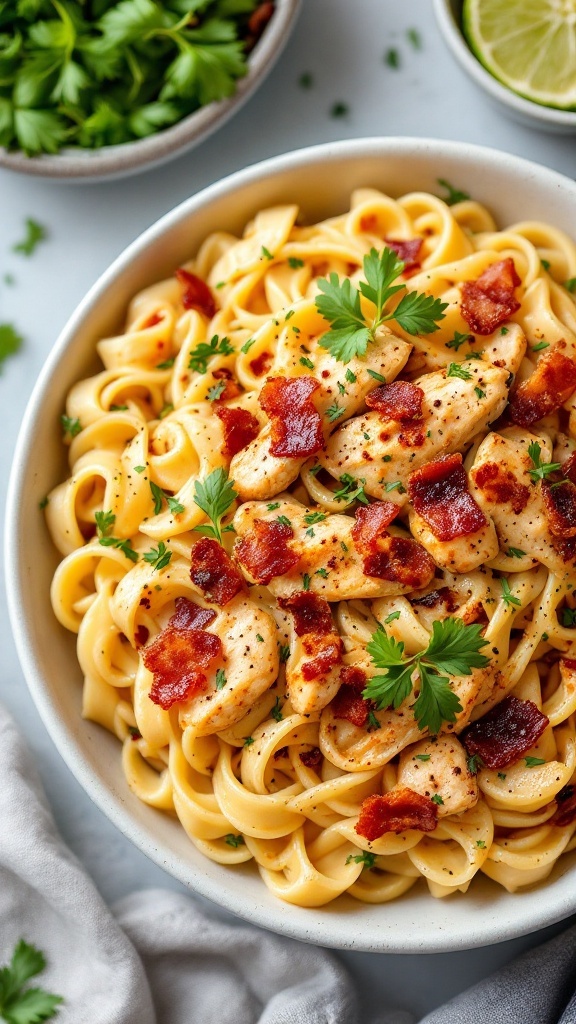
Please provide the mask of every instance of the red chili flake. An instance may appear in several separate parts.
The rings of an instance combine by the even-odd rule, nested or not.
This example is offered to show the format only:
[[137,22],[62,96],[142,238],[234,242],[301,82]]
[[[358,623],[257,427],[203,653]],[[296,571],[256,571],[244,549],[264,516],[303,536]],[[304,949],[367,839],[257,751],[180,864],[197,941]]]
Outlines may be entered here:
[[260,404],[271,420],[271,440],[270,451],[275,457],[306,458],[323,449],[324,441],[321,418],[310,397],[321,385],[311,376],[293,378],[279,377],[268,378],[259,396]]
[[384,238],[384,245],[393,250],[404,264],[404,272],[420,267],[420,252],[423,244],[423,240],[419,238],[407,240],[397,240],[389,238]]
[[216,305],[214,297],[208,285],[200,278],[196,275],[182,268],[175,271],[176,278],[183,287],[182,299],[182,303],[185,309],[196,309],[210,319],[216,314]]
[[513,512],[518,515],[522,512],[528,502],[530,495],[530,490],[527,486],[519,482],[511,471],[501,464],[488,462],[471,471],[475,483],[489,502],[496,504],[510,504]]
[[299,755],[301,761],[306,767],[313,768],[317,767],[321,764],[323,756],[319,747],[313,747],[308,751],[303,752]]
[[399,510],[397,505],[389,501],[379,501],[358,508],[355,514],[355,522],[351,530],[351,535],[356,549],[363,554],[371,554],[377,550],[377,541],[383,537],[388,536],[387,529],[397,515]]
[[462,286],[461,314],[475,334],[486,335],[491,333],[521,307],[514,295],[514,290],[521,282],[511,257],[508,257],[489,266],[476,281],[465,282]]
[[148,329],[161,323],[163,319],[163,316],[157,313],[154,313],[146,320],[141,329]]
[[217,407],[216,414],[222,422],[224,430],[224,446],[222,451],[225,456],[232,457],[249,444],[257,437],[260,431],[259,421],[247,410],[241,408]]
[[394,789],[385,795],[372,794],[362,802],[358,821],[355,827],[355,831],[369,841],[374,841],[390,831],[397,834],[413,829],[425,832],[434,831],[437,826],[438,812],[437,805],[430,799],[406,787]]
[[519,385],[510,398],[508,412],[513,422],[521,426],[529,427],[560,408],[568,399],[576,388],[576,362],[563,354],[558,347],[541,356],[536,368],[528,379]]
[[386,418],[400,422],[409,421],[422,418],[422,405],[424,393],[421,388],[407,381],[396,380],[388,384],[381,385],[368,394],[365,401],[368,407],[377,411]]
[[188,629],[201,630],[206,628],[216,617],[217,613],[212,609],[206,609],[198,605],[194,602],[184,597],[176,598],[175,605],[176,609],[174,614],[167,625],[182,629]]
[[346,720],[358,727],[363,727],[373,706],[373,702],[365,700],[362,696],[362,692],[366,685],[367,676],[364,671],[353,666],[345,666],[341,669],[340,676],[342,684],[336,695],[330,703],[330,708],[335,718]]
[[285,524],[255,520],[250,531],[238,543],[234,552],[236,558],[256,582],[267,585],[274,577],[283,575],[293,568],[299,560],[299,554],[289,547],[287,542],[294,536],[292,527]]
[[416,512],[427,524],[436,538],[441,541],[448,541],[473,533],[487,525],[486,517],[470,493],[468,487],[468,479],[462,463],[462,455],[458,454],[442,456],[415,471],[410,475],[408,489],[410,498]]
[[227,553],[217,541],[203,536],[192,548],[190,574],[192,581],[201,591],[207,600],[220,606],[224,606],[238,594],[244,587],[244,582],[243,578]]
[[137,648],[144,646],[147,642],[149,638],[149,631],[147,627],[141,624],[136,627],[135,634],[135,643]]
[[558,807],[555,813],[550,820],[550,823],[559,827],[565,827],[571,825],[576,819],[576,788],[573,784],[568,784],[560,790],[556,796]]
[[324,635],[335,631],[329,604],[324,599],[308,591],[300,591],[286,598],[279,598],[278,603],[283,610],[288,610],[293,614],[295,632],[298,637],[311,633]]
[[267,351],[265,351],[249,362],[250,368],[255,376],[261,376],[268,372],[273,360],[273,355]]
[[214,401],[219,402],[228,401],[237,397],[242,393],[239,385],[234,379],[231,371],[228,368],[222,367],[212,371],[212,376],[217,380],[221,380],[225,381],[225,386],[218,398]]
[[[151,700],[166,710],[176,703],[188,700],[206,689],[207,681],[204,671],[222,652],[222,643],[218,636],[203,631],[207,610],[200,608],[184,598],[177,606],[176,612],[166,626],[143,652],[144,665],[155,675],[149,695]],[[190,622],[201,627],[196,629]]]
[[571,538],[576,536],[576,486],[569,480],[553,483],[549,480],[542,480],[542,495],[545,513],[550,532],[555,536],[562,538]]
[[549,723],[549,719],[540,711],[535,703],[529,700],[521,700],[512,695],[506,697],[482,717],[466,729],[461,737],[470,755],[480,755],[484,764],[491,769],[499,769],[517,761],[535,744]]

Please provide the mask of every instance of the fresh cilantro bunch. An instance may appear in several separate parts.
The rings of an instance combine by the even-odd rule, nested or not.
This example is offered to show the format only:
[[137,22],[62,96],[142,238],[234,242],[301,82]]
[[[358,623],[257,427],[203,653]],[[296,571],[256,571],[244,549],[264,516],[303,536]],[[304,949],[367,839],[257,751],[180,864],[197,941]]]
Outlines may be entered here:
[[474,668],[485,668],[490,660],[478,651],[488,643],[481,635],[481,624],[465,625],[461,619],[450,617],[433,623],[432,636],[426,649],[408,658],[404,658],[404,643],[387,634],[380,625],[366,648],[375,666],[386,673],[370,679],[363,693],[363,698],[375,701],[378,711],[391,706],[397,709],[412,691],[416,672],[420,693],[414,704],[414,715],[420,729],[427,729],[433,736],[438,733],[444,721],[455,722],[457,713],[463,709],[458,697],[451,688],[449,676],[457,677],[471,674]]
[[258,5],[258,0],[170,0],[166,3],[143,0],[0,0],[0,145],[30,154],[56,153],[64,144],[95,148],[142,138],[170,126],[199,107],[234,94],[237,79],[246,74],[246,44],[249,17]]
[[[328,349],[335,358],[347,364],[354,356],[364,356],[369,343],[375,341],[375,330],[386,321],[395,320],[409,335],[428,334],[438,330],[437,321],[443,319],[447,304],[430,296],[414,292],[406,292],[392,311],[385,311],[386,304],[398,292],[406,289],[406,284],[394,284],[404,269],[404,264],[393,250],[386,247],[380,254],[374,248],[364,257],[363,264],[364,280],[359,283],[359,292],[352,284],[349,278],[340,279],[334,271],[327,279],[319,279],[318,284],[321,294],[315,300],[317,310],[331,325],[330,330],[323,335],[319,342],[320,346]],[[375,316],[371,322],[367,321],[361,307],[360,293],[375,306]]]
[[10,963],[0,968],[0,1018],[10,1024],[34,1024],[52,1019],[58,1005],[62,1003],[62,997],[51,994],[38,987],[28,988],[24,987],[29,980],[44,970],[46,963],[43,953],[22,939],[16,945]]

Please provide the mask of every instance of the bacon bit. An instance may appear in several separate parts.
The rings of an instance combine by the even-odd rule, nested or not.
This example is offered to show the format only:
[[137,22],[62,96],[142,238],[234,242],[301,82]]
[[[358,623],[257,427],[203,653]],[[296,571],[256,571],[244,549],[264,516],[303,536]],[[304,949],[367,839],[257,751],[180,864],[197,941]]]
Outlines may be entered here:
[[217,541],[203,536],[194,546],[191,553],[191,565],[190,574],[192,582],[199,588],[206,599],[211,602],[220,606],[225,606],[231,600],[245,587],[243,578],[227,553]]
[[510,398],[508,409],[511,419],[520,426],[529,427],[560,408],[568,399],[576,388],[576,362],[566,356],[556,348],[540,357],[537,367],[528,379],[519,385]]
[[146,320],[141,329],[148,329],[157,325],[162,322],[163,316],[157,313],[154,313]]
[[569,480],[553,483],[549,480],[542,480],[542,494],[545,514],[550,531],[553,535],[564,539],[576,537],[576,486]]
[[559,827],[566,827],[572,824],[576,819],[576,789],[573,784],[568,784],[560,790],[556,796],[558,807],[555,813],[550,820],[550,823]]
[[404,272],[415,269],[420,267],[420,252],[423,244],[423,240],[419,238],[407,240],[399,240],[384,238],[384,245],[393,250],[404,264]]
[[365,401],[368,408],[376,410],[386,418],[400,422],[409,421],[422,418],[422,405],[424,393],[421,388],[407,381],[396,380],[388,384],[381,385],[368,394]]
[[549,723],[549,719],[538,708],[536,704],[529,700],[521,700],[514,696],[508,696],[477,721],[467,728],[461,737],[467,750],[470,755],[480,755],[485,765],[491,769],[499,769],[517,761],[535,744]]
[[250,361],[249,366],[255,376],[261,376],[268,372],[273,360],[273,355],[267,351],[264,351],[257,357]]
[[425,832],[434,831],[437,826],[438,812],[437,805],[428,798],[407,787],[395,788],[385,795],[372,794],[362,802],[358,821],[355,827],[357,834],[372,842],[389,832],[398,834],[413,829]]
[[249,19],[248,24],[248,33],[256,41],[261,35],[274,13],[275,6],[271,0],[265,0],[254,10]]
[[255,520],[251,531],[242,538],[235,548],[235,557],[241,563],[256,582],[267,585],[273,578],[289,572],[299,560],[299,554],[290,548],[287,543],[294,535],[292,527],[281,523]]
[[358,727],[364,727],[370,711],[374,706],[373,702],[365,700],[362,696],[362,692],[366,685],[367,676],[363,670],[353,666],[345,666],[341,669],[340,676],[342,684],[336,695],[330,704],[330,708],[335,718],[346,720]]
[[394,537],[390,536],[379,542],[379,550],[364,559],[364,571],[367,575],[397,583],[415,589],[421,589],[429,583],[434,574],[435,564],[428,552],[417,542],[411,538]]
[[561,477],[569,479],[572,483],[576,484],[576,452],[575,450],[561,466]]
[[136,627],[135,634],[135,643],[137,648],[144,646],[147,642],[149,638],[149,629],[141,624]]
[[496,504],[509,503],[513,511],[517,516],[522,512],[529,500],[530,492],[528,486],[521,484],[510,470],[499,464],[488,462],[471,471],[475,483],[489,502]]
[[321,764],[323,756],[319,747],[313,747],[308,751],[303,752],[299,755],[301,761],[306,767],[315,768]]
[[334,666],[340,662],[343,648],[342,640],[336,633],[326,637],[310,634],[304,641],[303,645],[306,653],[316,655],[309,661],[303,662],[301,669],[303,680],[310,681],[328,674]]
[[275,457],[306,458],[316,453],[324,447],[324,439],[321,417],[311,400],[311,396],[321,385],[312,376],[291,378],[281,377],[268,378],[261,391],[259,399],[261,406],[271,420],[271,440],[270,451]]
[[325,635],[334,631],[334,626],[330,609],[327,601],[309,591],[300,591],[286,598],[279,598],[278,603],[283,610],[288,610],[293,614],[295,633],[299,637],[312,633],[320,635]]
[[508,257],[489,266],[476,281],[465,282],[462,286],[461,314],[474,333],[482,335],[490,334],[520,308],[520,302],[514,297],[514,288],[521,284],[521,280],[516,271],[512,258]]
[[180,267],[175,273],[176,278],[183,287],[182,299],[182,303],[185,309],[194,309],[202,313],[210,320],[216,313],[216,305],[214,297],[208,285],[200,277]]
[[458,609],[457,596],[449,587],[443,587],[437,590],[434,590],[419,598],[415,598],[409,597],[410,604],[427,608],[433,608],[440,603],[444,604],[447,612],[452,613]]
[[408,487],[409,495],[416,513],[425,521],[436,538],[441,541],[448,541],[471,534],[487,525],[486,517],[470,493],[468,487],[468,481],[461,454],[457,454],[439,457],[411,474]]
[[562,658],[561,671],[564,666],[570,671],[576,671],[576,660],[572,659]]
[[239,396],[242,392],[240,387],[234,379],[231,371],[224,367],[212,371],[212,377],[218,380],[223,380],[226,382],[223,391],[215,402],[219,403],[233,399]]
[[405,421],[402,426],[402,430],[398,436],[398,441],[403,447],[412,449],[422,447],[425,441],[425,435],[422,426],[422,421]]
[[366,673],[361,669],[355,666],[343,666],[340,673],[340,677],[342,684],[353,687],[358,690],[362,690],[365,688],[367,677]]
[[380,538],[388,536],[387,529],[398,513],[398,506],[391,501],[379,501],[358,508],[355,514],[355,522],[351,530],[351,534],[356,550],[365,555],[372,554],[376,549],[376,543]]
[[224,446],[222,451],[225,456],[232,457],[249,444],[257,437],[260,431],[260,425],[257,419],[247,410],[240,408],[220,407],[216,409],[216,414],[222,422],[224,430]]
[[275,751],[273,757],[275,761],[288,756],[288,746],[284,746]]
[[143,652],[144,665],[155,675],[149,696],[152,701],[167,711],[175,703],[188,700],[207,688],[207,680],[204,671],[222,652],[222,644],[219,637],[211,633],[203,632],[204,627],[215,617],[214,611],[200,608],[185,598],[176,601],[177,608],[167,625]]

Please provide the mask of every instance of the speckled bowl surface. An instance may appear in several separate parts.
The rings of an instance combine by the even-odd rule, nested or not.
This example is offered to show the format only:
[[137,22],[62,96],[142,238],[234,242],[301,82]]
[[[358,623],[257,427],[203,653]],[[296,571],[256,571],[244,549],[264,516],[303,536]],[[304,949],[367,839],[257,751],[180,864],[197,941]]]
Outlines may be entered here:
[[528,933],[562,919],[576,911],[576,853],[560,859],[548,880],[534,889],[511,895],[485,877],[476,878],[468,893],[435,901],[421,883],[400,900],[381,906],[364,904],[346,896],[321,909],[305,909],[275,900],[252,867],[227,868],[204,858],[189,840],[177,820],[140,802],[129,790],[121,770],[119,741],[99,726],[81,719],[82,674],[75,655],[75,637],[59,626],[52,613],[49,598],[50,583],[57,561],[37,501],[68,473],[58,423],[70,385],[97,369],[95,340],[121,328],[128,301],[140,289],[162,278],[193,254],[209,232],[222,229],[238,232],[259,208],[277,203],[297,202],[311,221],[347,210],[353,188],[373,185],[395,196],[411,190],[438,191],[437,178],[446,178],[488,206],[502,226],[515,220],[542,219],[576,236],[576,183],[556,173],[516,157],[467,144],[419,139],[357,139],[324,145],[274,158],[227,177],[184,202],[146,231],[103,274],[73,314],[52,351],[33,392],[19,435],[9,489],[5,557],[11,623],[25,675],[37,707],[60,753],[85,790],[117,827],[154,861],[187,886],[247,920],[288,936],[324,945],[359,950],[412,953],[449,951],[484,945]]

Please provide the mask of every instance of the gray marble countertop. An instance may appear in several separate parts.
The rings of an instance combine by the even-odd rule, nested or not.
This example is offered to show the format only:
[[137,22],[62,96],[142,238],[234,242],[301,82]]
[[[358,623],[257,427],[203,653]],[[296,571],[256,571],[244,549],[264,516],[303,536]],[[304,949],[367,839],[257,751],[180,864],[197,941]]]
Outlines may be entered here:
[[[185,198],[226,174],[271,155],[319,142],[374,135],[427,136],[487,145],[532,159],[573,177],[576,153],[575,138],[547,135],[512,123],[478,91],[453,61],[440,38],[428,0],[303,0],[301,17],[283,55],[264,86],[237,115],[203,145],[160,169],[121,181],[95,185],[59,185],[0,170],[0,283],[7,273],[15,279],[13,285],[0,284],[0,322],[12,321],[26,338],[24,349],[4,366],[0,386],[4,440],[1,450],[2,515],[13,448],[28,395],[49,349],[81,297],[117,254],[152,222]],[[109,901],[142,887],[182,887],[149,861],[103,817],[69,773],[39,719],[22,677],[12,639],[8,632],[2,654],[5,667],[0,678],[0,699],[8,706],[33,749],[61,831]],[[402,956],[355,953],[341,954],[359,983],[366,1010],[400,1006],[420,1016],[565,925],[483,949],[428,956]],[[28,260],[10,250],[21,237],[26,216],[46,224],[50,236]],[[383,61],[387,49],[397,48],[401,66],[395,71]],[[416,52],[405,35],[414,26],[422,37],[422,49]],[[303,71],[314,74],[313,86],[305,91],[297,83]],[[335,102],[346,103],[348,114],[333,118],[329,112]],[[7,623],[5,591],[1,591],[1,614]]]

